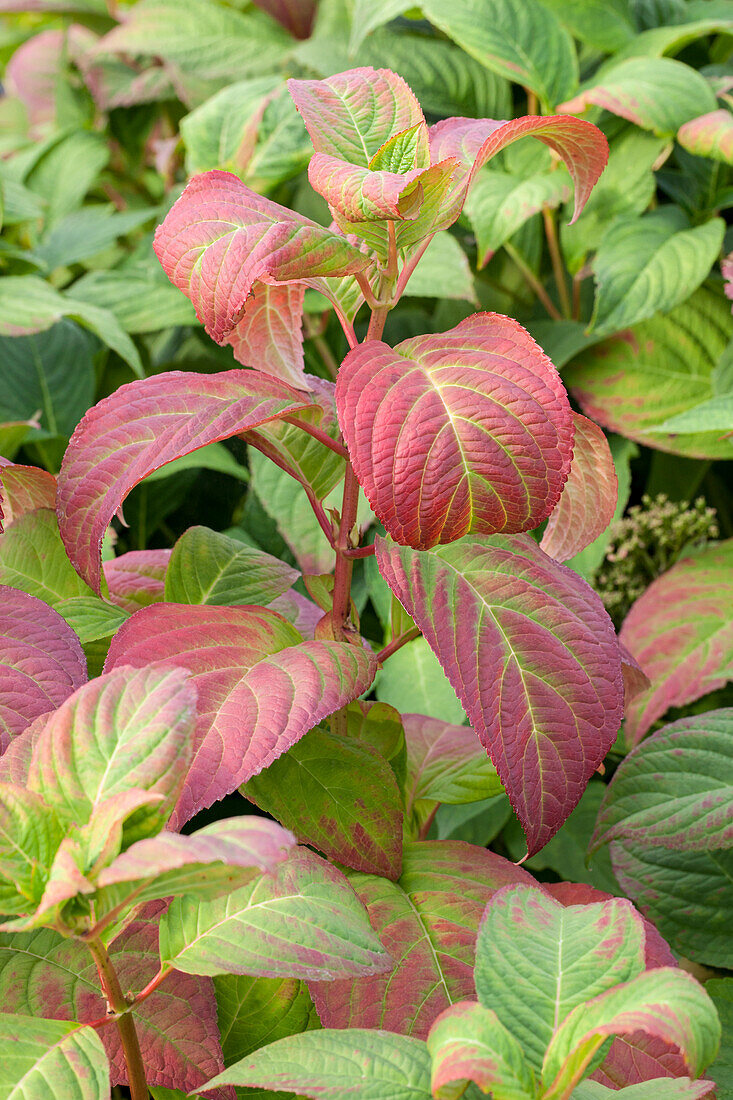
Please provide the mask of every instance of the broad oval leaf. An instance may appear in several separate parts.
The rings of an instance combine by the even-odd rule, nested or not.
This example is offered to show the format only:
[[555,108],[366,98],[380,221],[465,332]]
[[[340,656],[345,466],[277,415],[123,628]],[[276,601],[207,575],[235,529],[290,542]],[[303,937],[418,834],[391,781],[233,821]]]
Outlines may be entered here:
[[526,1100],[534,1094],[534,1079],[517,1039],[501,1022],[495,1013],[481,1005],[470,1002],[461,1002],[444,1011],[436,1020],[427,1039],[428,1050],[432,1061],[431,1087],[434,1100],[455,1100],[471,1080],[480,1086],[482,1091],[500,1097],[504,1100]]
[[523,531],[535,526],[549,514],[560,496],[571,463],[573,428],[568,398],[553,365],[519,323],[499,314],[475,314],[445,334],[415,337],[392,348],[375,340],[351,350],[342,364],[335,389],[339,419],[357,477],[380,520],[397,542],[423,549],[454,540],[471,531],[484,534]]
[[600,809],[591,846],[593,850],[614,839],[624,839],[686,851],[723,849],[733,845],[733,709],[713,711],[691,718],[685,718],[664,727],[642,743],[623,760],[610,785]]
[[623,687],[620,656],[613,626],[596,594],[573,571],[549,559],[529,536],[495,536],[482,540],[469,538],[426,554],[401,547],[379,537],[376,552],[380,572],[427,639],[462,702],[474,730],[490,753],[524,830],[530,856],[546,844],[579,801],[585,786],[616,738],[622,715]]
[[202,525],[188,528],[176,542],[166,569],[164,597],[166,602],[185,604],[223,605],[228,606],[248,604],[266,605],[291,588],[299,576],[298,572],[279,559]]
[[91,409],[79,424],[66,451],[59,475],[58,504],[59,526],[69,557],[77,570],[96,592],[100,592],[100,547],[106,528],[131,489],[149,474],[177,458],[270,420],[299,410],[309,401],[285,384],[254,371],[234,370],[212,375],[171,371],[125,385]]
[[733,601],[733,539],[710,546],[695,557],[685,559],[657,578],[633,605],[622,626],[619,639],[631,652],[651,681],[650,687],[635,696],[627,711],[624,732],[631,745],[638,743],[654,723],[671,707],[682,706],[724,685],[730,679],[733,660],[733,621],[720,611]]
[[104,562],[102,566],[104,578],[109,590],[109,598],[112,603],[128,613],[133,613],[141,608],[164,600],[165,576],[172,551],[168,549],[152,549],[154,550],[129,551],[117,557]]
[[329,982],[338,977],[383,973],[390,966],[390,958],[371,927],[365,909],[347,880],[337,869],[307,849],[297,847],[275,872],[222,897],[206,901],[184,898],[175,899],[161,923],[161,957],[164,967],[197,974],[246,974],[273,977],[287,976]]
[[2,672],[3,686],[0,701],[0,753],[5,751],[13,738],[23,731],[34,719],[60,706],[67,697],[84,683],[87,677],[86,660],[77,636],[56,611],[39,599],[13,588],[0,585],[0,668]]
[[540,546],[549,556],[560,562],[566,561],[585,548],[604,532],[614,517],[618,494],[618,480],[612,455],[604,433],[594,422],[573,411],[574,434],[573,457],[568,477],[559,500],[549,518]]
[[280,1038],[321,1027],[306,985],[301,980],[286,978],[266,978],[227,974],[215,976],[214,983],[225,1065],[230,1065],[263,1046]]
[[310,982],[309,987],[324,1027],[384,1027],[400,1033],[425,1038],[437,1014],[457,1001],[475,996],[474,973],[475,943],[481,915],[492,894],[504,885],[535,882],[528,873],[493,852],[458,841],[428,842],[406,845],[403,854],[403,872],[396,884],[380,876],[352,873],[349,877],[384,945],[396,962],[385,975],[324,983]]
[[685,123],[680,129],[677,136],[678,143],[689,152],[697,156],[706,156],[724,163],[733,164],[733,116],[729,110],[723,108],[708,113]]
[[0,1069],[0,1095],[27,1100],[107,1100],[110,1094],[109,1066],[99,1037],[94,1029],[55,1020],[37,1020],[30,1015],[24,1016],[0,1014],[0,1042],[3,1048],[3,1060]]

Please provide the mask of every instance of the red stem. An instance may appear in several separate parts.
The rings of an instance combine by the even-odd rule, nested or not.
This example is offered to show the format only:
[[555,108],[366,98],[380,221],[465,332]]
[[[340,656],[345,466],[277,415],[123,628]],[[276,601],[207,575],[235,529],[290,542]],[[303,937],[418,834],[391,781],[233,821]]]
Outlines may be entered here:
[[382,663],[406,644],[420,636],[421,632],[418,627],[413,627],[403,633],[394,639],[377,654],[377,662]]
[[341,457],[348,459],[348,452],[345,446],[340,442],[334,439],[321,429],[305,420],[300,420],[296,415],[283,417],[283,420],[304,431],[320,442]]

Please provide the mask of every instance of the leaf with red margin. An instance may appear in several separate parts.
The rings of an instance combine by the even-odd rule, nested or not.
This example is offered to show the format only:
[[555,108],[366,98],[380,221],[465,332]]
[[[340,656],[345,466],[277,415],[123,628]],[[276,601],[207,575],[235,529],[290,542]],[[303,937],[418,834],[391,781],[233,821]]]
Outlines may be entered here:
[[304,642],[293,626],[275,612],[257,607],[226,607],[166,604],[149,606],[131,617],[113,637],[105,668],[127,665],[138,667],[186,667],[198,692],[198,718],[193,759],[173,818],[178,826],[262,770],[327,715],[356,698],[371,685],[377,666],[371,651],[340,642]]
[[733,620],[720,612],[733,603],[733,539],[712,545],[694,557],[685,559],[660,576],[633,605],[623,624],[619,637],[651,680],[651,686],[637,695],[627,710],[624,732],[629,745],[637,745],[655,721],[671,707],[683,706],[725,685],[730,678],[733,659]]
[[694,155],[707,157],[733,165],[733,114],[723,107],[686,122],[680,129],[677,135],[677,140],[681,146]]
[[[331,155],[353,164],[368,167],[371,159],[386,142],[395,135],[425,122],[422,110],[413,92],[402,78],[390,70],[362,67],[331,76],[324,80],[288,80],[288,88],[295,104],[304,121],[316,152]],[[429,163],[426,133],[425,138],[416,150],[415,167],[425,167]]]
[[54,509],[56,501],[56,477],[39,467],[14,464],[0,456],[0,534],[4,530],[3,525],[7,526],[26,512],[41,508]]
[[551,557],[560,562],[567,561],[586,547],[604,532],[614,517],[618,494],[618,480],[609,446],[603,432],[594,422],[573,411],[572,416],[575,429],[572,465],[560,498],[549,518],[540,546]]
[[463,1001],[444,1011],[436,1020],[427,1039],[428,1050],[432,1061],[431,1089],[434,1100],[454,1100],[473,1081],[484,1091],[505,1100],[528,1100],[535,1092],[534,1078],[525,1059],[521,1046],[493,1011],[473,1002]]
[[154,550],[131,551],[102,563],[103,574],[109,589],[109,598],[112,603],[130,614],[152,604],[164,601],[165,575],[172,551],[168,549],[152,549]]
[[181,456],[307,406],[308,398],[281,382],[254,371],[234,370],[212,375],[178,372],[168,372],[126,384],[88,411],[75,430],[65,453],[58,479],[58,504],[59,528],[70,559],[81,576],[99,594],[101,569],[100,552],[105,529],[131,489],[150,473]]
[[608,160],[608,143],[602,132],[591,123],[561,115],[549,116],[527,116],[509,121],[481,120],[459,117],[444,119],[430,128],[430,154],[433,163],[448,158],[456,158],[460,165],[453,194],[449,224],[458,217],[468,192],[479,169],[501,150],[519,138],[532,135],[556,152],[566,165],[575,185],[575,204],[572,222],[577,220]]
[[426,637],[465,708],[472,727],[489,752],[525,832],[530,856],[546,844],[577,804],[589,780],[615,740],[622,717],[623,687],[620,656],[614,628],[597,595],[576,573],[547,557],[530,536],[494,536],[482,539],[469,538],[427,553],[400,547],[379,536],[375,542],[379,571]]
[[[259,284],[311,283],[314,278],[350,274],[370,268],[372,261],[338,234],[257,194],[231,173],[215,170],[194,176],[155,233],[154,251],[171,281],[189,297],[209,335],[219,343],[225,343],[236,327],[235,347],[246,347],[245,331],[252,306],[256,323],[262,324],[263,332],[248,338],[261,357],[257,368],[276,375],[285,345],[279,340],[271,356],[267,344],[267,301],[257,297]],[[299,369],[298,364],[289,362],[289,369]],[[254,302],[248,304],[254,290]]]
[[[223,1067],[219,1039],[213,986],[209,978],[172,972],[155,992],[132,1010],[144,1058],[148,1084],[160,1087],[194,1089]],[[88,1021],[103,1019],[107,1011],[94,963],[84,944],[63,938],[48,928],[31,933],[0,934],[0,994],[4,1012],[24,1012],[49,1018]],[[165,906],[153,902],[120,935],[108,950],[124,990],[139,992],[158,972],[158,919]],[[127,1070],[117,1028],[109,1025],[98,1030],[111,1062],[113,1084],[127,1083]]]
[[371,923],[388,952],[397,960],[391,971],[383,976],[308,984],[323,1027],[345,1028],[350,1027],[382,1028],[425,1039],[437,1014],[456,1001],[475,996],[473,971],[476,939],[480,918],[494,891],[508,884],[535,883],[529,874],[507,860],[487,850],[457,841],[432,841],[404,845],[402,875],[397,883],[378,876],[353,873],[348,877],[368,911]]
[[42,601],[14,588],[0,585],[0,668],[2,672],[2,692],[0,696],[0,753],[4,752],[15,737],[28,727],[33,720],[60,706],[68,696],[85,683],[87,676],[86,660],[77,636],[59,614]]
[[527,531],[548,515],[560,497],[572,459],[573,424],[567,394],[553,365],[522,326],[501,314],[474,314],[446,333],[412,338],[391,348],[379,340],[360,345],[348,353],[340,369],[335,390],[339,420],[355,471],[376,514],[396,541],[421,549],[452,541],[472,531],[484,534]]
[[504,792],[503,788],[490,759],[471,728],[465,725],[460,726],[420,714],[403,714],[403,721],[407,751],[407,777],[405,783],[405,804],[408,814],[420,799],[455,805],[481,800]]
[[415,220],[421,204],[420,179],[430,168],[418,168],[404,173],[371,170],[323,153],[316,153],[310,161],[308,175],[310,184],[327,202],[334,216],[339,216],[347,222],[390,220]]

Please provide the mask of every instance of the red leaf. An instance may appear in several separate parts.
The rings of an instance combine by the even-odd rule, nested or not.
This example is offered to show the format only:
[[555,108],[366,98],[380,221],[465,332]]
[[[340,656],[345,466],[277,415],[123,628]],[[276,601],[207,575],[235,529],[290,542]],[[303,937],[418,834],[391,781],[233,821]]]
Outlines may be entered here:
[[115,558],[104,562],[102,567],[109,590],[109,601],[131,614],[152,603],[162,602],[164,598],[165,574],[172,551],[168,549],[155,549],[153,550],[130,551]]
[[310,36],[316,9],[316,0],[254,0],[258,7],[262,8],[285,27],[295,38],[304,39]]
[[473,973],[476,938],[481,915],[492,894],[504,885],[535,882],[526,872],[494,853],[460,842],[421,842],[405,847],[402,876],[397,883],[372,875],[353,873],[348,877],[368,911],[371,924],[390,955],[398,961],[388,975],[308,984],[323,1027],[358,1027],[381,1028],[425,1039],[436,1016],[456,1000],[475,997]]
[[426,553],[400,547],[379,536],[375,546],[380,573],[426,637],[464,706],[471,725],[491,755],[527,837],[529,855],[543,848],[577,804],[588,782],[616,738],[622,715],[623,688],[620,657],[614,629],[597,595],[576,573],[547,557],[530,536],[495,536],[483,539],[467,539]]
[[485,534],[524,531],[537,525],[555,506],[569,471],[572,454],[573,427],[568,397],[553,365],[518,322],[497,314],[474,314],[447,333],[411,338],[393,348],[375,340],[352,349],[342,364],[335,389],[339,420],[359,482],[385,528],[398,542],[422,549],[454,540],[471,531]]
[[618,497],[618,481],[612,456],[604,433],[594,422],[573,411],[572,415],[575,428],[573,458],[568,477],[559,500],[550,517],[540,544],[543,550],[557,561],[566,561],[594,541],[606,528],[613,518]]
[[60,615],[41,600],[13,588],[0,585],[0,668],[2,675],[2,691],[0,695],[0,753],[5,751],[13,738],[22,732],[34,719],[55,709],[87,679],[86,660],[77,636]]
[[258,282],[253,290],[247,304],[246,316],[239,320],[222,342],[231,345],[236,361],[272,375],[299,389],[308,390],[312,388],[304,372],[304,359],[302,341],[302,318],[305,287],[300,284],[288,284],[284,286],[273,286]]
[[88,411],[75,430],[65,454],[58,480],[58,511],[60,532],[73,566],[95,591],[100,592],[100,548],[107,526],[131,489],[150,473],[174,459],[278,417],[292,413],[308,404],[307,399],[286,385],[257,372],[234,370],[212,375],[178,372],[168,372],[126,384]]
[[7,526],[26,512],[41,508],[55,508],[56,498],[56,480],[53,475],[37,467],[15,464],[8,461],[0,456],[0,534],[3,530],[3,524]]
[[121,627],[112,641],[105,668],[127,665],[136,667],[181,666],[189,669],[198,693],[198,717],[194,758],[173,818],[178,826],[258,773],[328,714],[356,698],[371,685],[377,666],[371,651],[336,642],[303,642],[296,630],[279,615],[259,607],[192,606],[157,604],[135,614]]

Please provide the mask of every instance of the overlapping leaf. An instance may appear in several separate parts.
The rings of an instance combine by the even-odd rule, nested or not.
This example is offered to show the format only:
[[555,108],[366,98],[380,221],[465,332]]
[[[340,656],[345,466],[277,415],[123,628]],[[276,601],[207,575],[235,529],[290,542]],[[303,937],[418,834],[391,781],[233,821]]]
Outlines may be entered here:
[[214,977],[219,1023],[225,1064],[230,1065],[263,1046],[280,1038],[321,1027],[306,985],[301,980],[286,978],[267,978],[225,974]]
[[104,562],[102,566],[104,578],[109,590],[109,598],[111,602],[125,611],[132,613],[152,603],[162,602],[164,598],[165,575],[172,551],[167,549],[131,551]]
[[83,577],[99,592],[101,566],[99,556],[101,541],[108,525],[129,491],[145,476],[169,462],[199,448],[303,407],[308,400],[284,384],[257,373],[235,370],[213,375],[169,372],[123,386],[88,412],[77,428],[65,454],[59,477],[58,502],[59,525],[70,559]]
[[92,1028],[81,1028],[75,1023],[34,1019],[30,1014],[25,1016],[0,1014],[0,1040],[4,1048],[3,1064],[0,1068],[0,1089],[6,1097],[21,1097],[25,1100],[105,1100],[109,1095],[110,1076],[104,1050],[97,1034]]
[[58,608],[63,600],[80,597],[93,597],[94,593],[74,569],[67,556],[60,535],[58,522],[54,511],[47,507],[27,512],[14,521],[0,538],[0,583],[11,586],[43,601],[53,608]]
[[61,821],[39,796],[19,786],[0,782],[0,911],[5,915],[19,915],[34,910],[40,902],[57,851],[64,837],[64,829]]
[[0,457],[0,531],[26,512],[41,508],[54,508],[56,496],[56,480],[53,475],[38,467],[15,464]]
[[540,546],[548,555],[562,563],[581,551],[605,531],[615,514],[618,492],[618,480],[612,456],[604,433],[592,420],[573,412],[574,436],[572,464],[560,498],[549,518]]
[[558,171],[537,173],[524,178],[504,171],[487,169],[476,176],[466,204],[466,210],[476,235],[478,250],[478,265],[481,269],[490,261],[494,254],[518,229],[543,208],[554,208],[569,198],[570,190],[567,174]]
[[733,116],[730,111],[722,108],[710,112],[687,122],[680,129],[676,138],[680,145],[696,156],[706,156],[724,163],[733,164]]
[[730,677],[733,654],[733,623],[720,611],[732,598],[731,564],[733,560],[733,539],[711,546],[698,556],[681,561],[656,580],[634,604],[622,627],[620,639],[637,660],[651,681],[651,686],[634,698],[626,713],[625,734],[631,744],[637,744],[655,721],[671,707],[684,705],[724,685]]
[[231,605],[249,604],[266,605],[289,589],[298,577],[298,572],[276,558],[203,526],[195,526],[187,529],[174,546],[165,575],[165,602],[188,604]]
[[562,383],[547,357],[517,322],[497,314],[475,314],[445,334],[407,339],[393,349],[375,340],[351,350],[340,369],[336,389],[339,419],[356,474],[381,522],[398,542],[424,549],[469,533],[515,532],[532,528],[548,515],[559,498],[570,467],[573,429],[570,409]]
[[407,779],[405,787],[406,810],[410,811],[419,800],[427,800],[450,804],[472,802],[502,793],[503,789],[489,757],[470,727],[456,725],[418,714],[404,714],[403,719],[407,749]]
[[73,692],[86,681],[86,661],[77,637],[60,616],[42,601],[10,587],[0,586],[0,666],[3,680],[2,697],[0,701],[0,752],[37,717],[55,709]]
[[328,1028],[379,1027],[425,1039],[436,1015],[460,999],[474,997],[474,965],[476,936],[482,911],[494,892],[504,885],[520,883],[531,884],[534,880],[520,868],[488,850],[455,841],[421,842],[405,846],[401,879],[396,884],[382,877],[355,873],[349,876],[386,950],[397,960],[385,976],[309,984],[323,1026]]
[[435,1100],[452,1100],[471,1081],[476,1082],[483,1091],[506,1100],[527,1100],[534,1092],[534,1080],[517,1039],[505,1027],[494,1012],[481,1005],[463,1001],[444,1011],[436,1020],[430,1032],[427,1042],[432,1061],[431,1087]]
[[429,642],[461,700],[474,730],[490,753],[525,832],[530,855],[539,850],[551,838],[579,800],[588,781],[615,739],[622,714],[623,689],[620,657],[613,627],[597,596],[574,572],[550,560],[529,536],[494,536],[484,539],[467,538],[437,551],[422,554],[378,538],[376,555],[381,573]]

